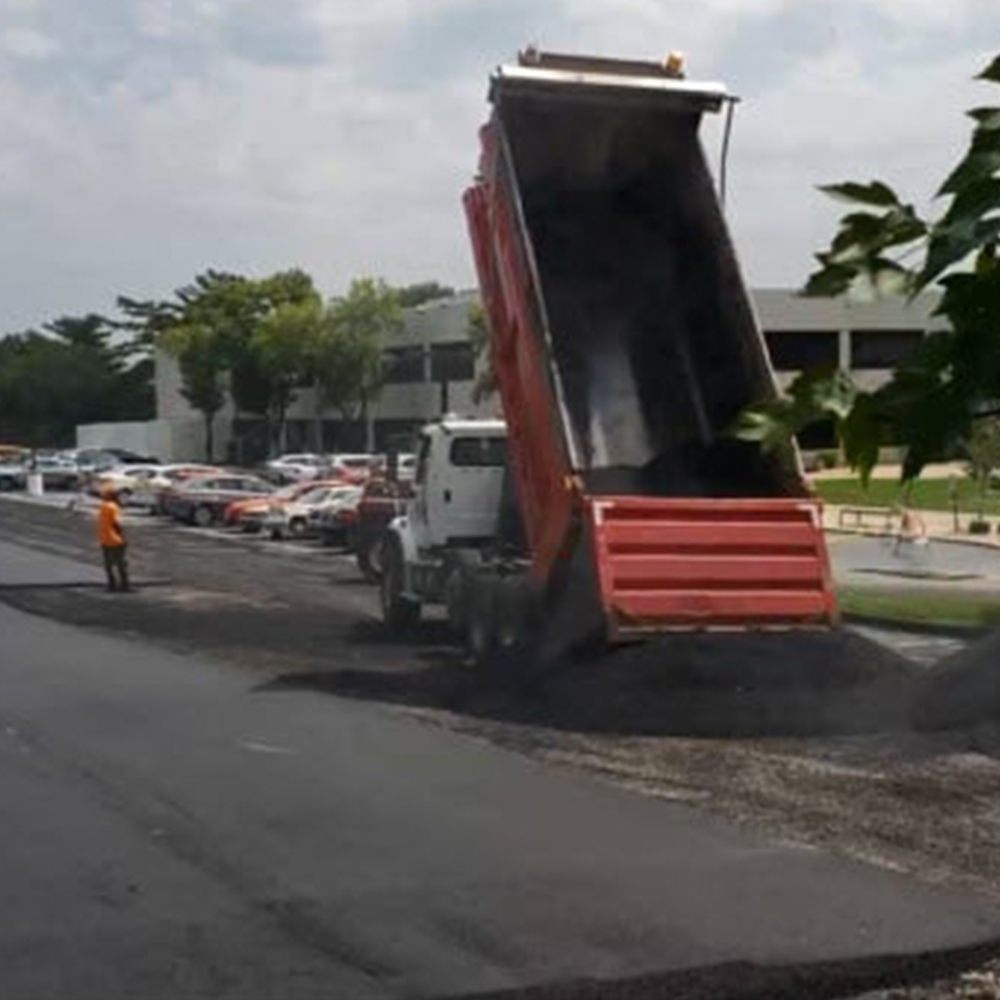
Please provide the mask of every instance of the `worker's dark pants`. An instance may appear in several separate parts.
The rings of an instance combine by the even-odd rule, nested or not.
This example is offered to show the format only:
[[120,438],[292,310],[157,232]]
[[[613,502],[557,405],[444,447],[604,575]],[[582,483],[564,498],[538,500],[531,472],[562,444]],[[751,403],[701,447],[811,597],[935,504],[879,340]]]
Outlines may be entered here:
[[127,545],[118,546],[102,546],[103,555],[108,587],[112,591],[126,591],[130,589],[128,572],[127,553]]

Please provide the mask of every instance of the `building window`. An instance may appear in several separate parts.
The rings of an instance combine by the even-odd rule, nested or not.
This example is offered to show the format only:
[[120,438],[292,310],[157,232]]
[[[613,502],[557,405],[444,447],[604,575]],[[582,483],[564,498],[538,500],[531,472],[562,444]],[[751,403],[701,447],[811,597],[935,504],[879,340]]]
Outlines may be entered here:
[[425,382],[424,365],[424,349],[421,345],[408,347],[390,348],[385,350],[382,357],[384,377],[387,384],[416,383]]
[[871,331],[860,330],[851,332],[851,368],[856,369],[891,369],[908,359],[923,338],[923,333],[918,330],[885,330]]
[[795,372],[823,366],[837,366],[839,362],[838,333],[825,331],[801,332],[797,331],[765,332],[765,339],[774,370],[781,372]]
[[431,381],[444,382],[471,381],[474,377],[474,358],[472,346],[467,340],[436,344],[431,345]]

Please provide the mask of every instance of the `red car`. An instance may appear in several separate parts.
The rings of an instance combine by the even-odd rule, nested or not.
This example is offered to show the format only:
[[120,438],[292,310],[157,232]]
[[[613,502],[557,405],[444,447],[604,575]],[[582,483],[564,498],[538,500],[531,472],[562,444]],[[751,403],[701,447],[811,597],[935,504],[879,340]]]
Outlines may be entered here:
[[339,479],[307,480],[288,485],[265,497],[256,497],[234,501],[227,506],[224,515],[224,523],[228,526],[237,526],[242,530],[249,533],[260,531],[265,518],[273,507],[293,503],[303,494],[320,487],[342,485]]

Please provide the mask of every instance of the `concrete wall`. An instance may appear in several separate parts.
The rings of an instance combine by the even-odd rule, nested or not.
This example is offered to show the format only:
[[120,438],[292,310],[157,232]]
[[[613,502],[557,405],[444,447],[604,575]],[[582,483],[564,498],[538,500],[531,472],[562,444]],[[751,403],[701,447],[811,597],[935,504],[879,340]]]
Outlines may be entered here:
[[76,444],[78,448],[101,448],[112,447],[124,449],[140,454],[161,457],[170,454],[172,447],[173,428],[168,420],[155,420],[147,422],[132,422],[104,423],[76,426]]
[[[162,419],[146,422],[128,422],[79,425],[76,429],[76,444],[78,448],[119,448],[155,457],[166,463],[182,461],[203,461],[205,457],[205,437],[203,420],[189,417],[168,420]],[[217,459],[225,455],[228,421],[216,420],[217,439],[215,453]]]

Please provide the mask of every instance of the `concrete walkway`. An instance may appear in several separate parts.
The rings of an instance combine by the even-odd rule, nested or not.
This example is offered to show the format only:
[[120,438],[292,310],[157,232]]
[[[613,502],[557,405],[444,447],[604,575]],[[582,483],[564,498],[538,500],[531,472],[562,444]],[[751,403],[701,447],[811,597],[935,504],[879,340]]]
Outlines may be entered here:
[[[954,517],[951,512],[914,509],[924,522],[928,538],[939,541],[961,543],[1000,549],[1000,518],[986,517],[991,526],[991,533],[987,535],[970,535],[967,527],[973,518],[967,513],[959,514],[957,532]],[[846,506],[827,504],[824,508],[824,526],[827,530],[872,536],[895,535],[899,530],[899,517],[888,512],[885,520],[873,516],[867,524],[858,525],[850,515],[845,518],[842,513],[855,505]]]

